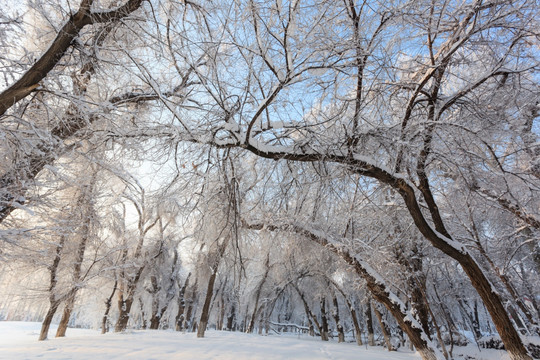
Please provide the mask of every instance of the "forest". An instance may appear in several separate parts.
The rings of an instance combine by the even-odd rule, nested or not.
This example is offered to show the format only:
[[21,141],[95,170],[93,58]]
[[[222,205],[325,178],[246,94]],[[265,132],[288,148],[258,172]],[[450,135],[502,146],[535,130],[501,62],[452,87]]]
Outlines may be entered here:
[[[453,359],[453,348],[471,343],[484,348],[504,349],[512,360],[540,359],[540,8],[537,0],[27,0],[0,2],[0,320],[42,321],[40,340],[65,336],[69,327],[99,328],[103,333],[139,329],[170,329],[204,335],[207,329],[266,334],[300,332],[325,340],[414,349],[424,360]],[[58,323],[56,334],[48,331],[52,323]]]

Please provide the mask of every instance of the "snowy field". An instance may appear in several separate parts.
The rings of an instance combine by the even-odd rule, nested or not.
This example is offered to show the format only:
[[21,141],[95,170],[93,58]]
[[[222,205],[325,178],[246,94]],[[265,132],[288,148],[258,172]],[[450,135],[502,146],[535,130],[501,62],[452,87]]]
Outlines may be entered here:
[[[132,331],[122,334],[111,334],[101,335],[98,331],[79,329],[68,329],[66,338],[57,339],[53,337],[46,341],[37,342],[40,323],[0,321],[0,359],[19,360],[27,359],[82,360],[96,360],[100,359],[123,360],[177,359],[188,360],[260,360],[297,359],[314,360],[339,359],[385,360],[389,359],[402,360],[416,360],[421,358],[417,354],[400,352],[390,354],[382,348],[360,348],[354,344],[339,344],[335,342],[324,342],[309,337],[285,336],[264,336],[216,331],[208,331],[206,338],[198,339],[194,333],[181,333],[170,331]],[[52,325],[50,332],[54,337],[56,327]]]
[[[174,359],[189,360],[288,360],[292,359],[307,360],[420,360],[420,355],[402,351],[390,353],[379,347],[359,347],[352,343],[340,344],[332,341],[326,342],[306,336],[262,336],[251,334],[235,333],[216,331],[207,331],[207,337],[199,340],[194,333],[180,333],[172,331],[130,331],[126,333],[101,335],[98,331],[82,329],[68,329],[67,337],[58,339],[53,337],[46,341],[41,342],[37,341],[41,323],[0,321],[0,360],[42,359],[61,360],[154,360]],[[460,349],[467,354],[483,360],[504,360],[509,359],[506,353],[487,349],[478,354],[478,349]],[[57,326],[52,325],[49,334],[54,335]],[[455,352],[455,359],[464,359]]]

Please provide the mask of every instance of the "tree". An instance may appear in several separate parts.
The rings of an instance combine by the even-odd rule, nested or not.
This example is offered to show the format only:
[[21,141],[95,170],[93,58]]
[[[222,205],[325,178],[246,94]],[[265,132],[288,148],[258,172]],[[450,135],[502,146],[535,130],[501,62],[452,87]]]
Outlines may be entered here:
[[[528,42],[536,32],[529,26],[535,13],[532,3],[474,3],[446,7],[441,3],[414,3],[386,8],[370,8],[361,4],[320,3],[319,8],[294,2],[282,7],[267,6],[252,1],[238,6],[239,21],[248,22],[241,36],[235,37],[235,31],[223,32],[214,40],[214,44],[231,43],[222,57],[216,52],[207,52],[215,67],[196,74],[203,82],[217,85],[205,88],[212,105],[206,106],[206,126],[213,126],[211,141],[189,133],[183,138],[225,148],[238,147],[266,159],[337,164],[350,173],[373,179],[399,196],[417,230],[431,245],[459,263],[486,306],[507,350],[513,359],[530,358],[499,296],[495,296],[488,275],[490,271],[478,265],[473,251],[453,236],[452,215],[437,195],[449,184],[470,183],[469,174],[484,161],[496,161],[500,157],[494,149],[506,140],[504,127],[526,121],[519,111],[511,117],[512,105],[496,99],[528,99],[534,90],[531,80],[537,64]],[[515,172],[513,160],[497,166],[511,177],[518,187],[526,186],[531,194],[536,192],[536,176],[530,171]],[[482,144],[475,158],[468,157],[465,164],[447,155],[471,153],[463,140],[470,136]],[[357,35],[367,44],[354,40],[363,16],[378,20],[372,26],[370,36]],[[329,14],[336,14],[331,20],[343,19],[338,34],[331,33],[325,21]],[[494,123],[494,119],[500,119],[500,125],[482,131]],[[511,82],[524,79],[517,88]],[[234,20],[227,23],[231,26],[238,24]],[[347,42],[340,34],[348,34]],[[476,59],[472,65],[466,58]],[[493,109],[493,101],[497,102],[497,110]]]

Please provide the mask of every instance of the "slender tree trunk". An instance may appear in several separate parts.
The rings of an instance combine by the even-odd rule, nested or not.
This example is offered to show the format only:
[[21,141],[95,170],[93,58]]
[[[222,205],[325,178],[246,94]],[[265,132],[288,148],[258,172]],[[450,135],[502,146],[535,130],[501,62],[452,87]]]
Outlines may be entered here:
[[383,319],[381,314],[378,309],[374,308],[373,310],[378,320],[385,342],[387,346],[388,351],[395,351],[394,347],[393,347],[388,329]]
[[225,314],[226,305],[225,303],[225,299],[222,293],[220,300],[220,306],[219,310],[217,326],[217,330],[222,331],[223,329]]
[[61,252],[63,248],[66,241],[66,236],[62,235],[59,241],[56,246],[55,251],[55,256],[52,263],[49,268],[50,278],[49,286],[48,290],[49,294],[49,309],[43,321],[40,333],[39,340],[42,341],[47,339],[48,335],[48,331],[53,318],[58,308],[61,303],[61,300],[56,298],[55,292],[58,281],[57,277],[58,269],[61,258]]
[[105,303],[106,307],[105,312],[102,319],[102,328],[101,333],[104,334],[109,331],[108,322],[108,316],[111,308],[112,302],[112,300],[116,291],[118,282],[116,279],[114,283],[113,289],[110,296],[107,299]]
[[145,266],[139,267],[134,277],[127,280],[127,284],[122,286],[118,290],[118,300],[119,316],[117,321],[115,325],[115,332],[123,332],[127,327],[130,316],[130,312],[134,301],[135,292],[139,281]]
[[141,315],[140,315],[142,322],[142,328],[143,330],[147,329],[147,322],[145,314],[143,305],[144,305],[141,297],[139,297],[138,300],[140,312]]
[[209,311],[213,295],[213,291],[215,282],[217,275],[217,271],[213,271],[209,279],[205,300],[202,310],[197,333],[197,337],[200,338],[204,337],[209,318]]
[[177,314],[175,318],[175,327],[176,331],[182,331],[185,327],[185,322],[186,320],[184,314],[186,302],[185,301],[185,296],[186,288],[188,287],[191,274],[192,273],[189,273],[182,287],[180,288],[178,302],[178,310]]
[[336,328],[338,333],[338,343],[341,343],[345,341],[344,329],[340,322],[339,310],[339,306],[337,298],[334,293],[333,298],[333,304],[334,308],[333,313],[333,317],[336,324]]
[[234,331],[235,329],[234,323],[235,315],[235,304],[233,303],[230,310],[229,314],[227,317],[227,322],[226,329],[230,331]]
[[194,305],[194,300],[193,298],[189,300],[185,319],[185,329],[192,332],[195,331],[196,325],[196,321],[191,322],[193,321],[192,317]]
[[75,304],[76,296],[80,288],[80,284],[83,280],[82,271],[82,265],[88,241],[91,235],[91,223],[94,216],[94,209],[92,200],[98,171],[94,170],[89,184],[82,186],[81,193],[77,202],[77,206],[82,208],[81,218],[82,224],[80,230],[80,238],[75,259],[73,266],[73,274],[72,274],[74,283],[67,298],[62,317],[56,333],[56,337],[65,337],[70,318]]
[[329,340],[329,336],[328,321],[326,311],[326,301],[325,297],[322,297],[320,301],[321,315],[321,340],[323,341],[327,341]]
[[356,342],[358,346],[362,346],[363,345],[361,328],[358,321],[356,311],[352,305],[349,305],[350,309],[351,317],[355,331],[355,336]]
[[368,300],[366,304],[365,314],[366,316],[366,322],[368,337],[368,345],[371,346],[375,346],[374,337],[373,318],[372,316],[371,301]]
[[75,294],[72,295],[74,296],[70,296],[67,300],[64,307],[63,314],[61,319],[55,336],[58,337],[65,337],[65,336],[71,315],[72,312],[74,307],[75,301]]

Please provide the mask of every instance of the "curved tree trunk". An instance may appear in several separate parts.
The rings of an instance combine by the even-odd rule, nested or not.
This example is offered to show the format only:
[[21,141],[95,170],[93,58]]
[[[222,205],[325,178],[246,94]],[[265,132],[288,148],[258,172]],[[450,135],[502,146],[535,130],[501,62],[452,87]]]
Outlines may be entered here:
[[438,208],[430,191],[425,174],[419,173],[420,179],[420,184],[419,188],[423,195],[435,226],[435,230],[430,224],[422,212],[417,195],[412,185],[403,178],[360,158],[344,154],[312,153],[306,154],[284,151],[275,151],[267,149],[260,149],[257,144],[249,142],[236,144],[260,157],[277,160],[289,160],[303,162],[318,162],[337,163],[345,165],[354,173],[371,178],[389,186],[398,192],[403,199],[409,213],[416,227],[425,238],[436,248],[459,263],[483,301],[510,356],[514,360],[532,360],[502,303],[501,299],[491,285],[485,274],[471,255],[463,246],[452,239],[444,227]]
[[[387,286],[383,282],[381,277],[368,265],[351,256],[349,252],[340,247],[335,246],[319,233],[316,234],[298,226],[289,224],[284,227],[295,232],[326,248],[340,257],[353,268],[357,275],[363,278],[366,282],[367,287],[374,299],[385,306],[395,319],[399,326],[408,336],[411,342],[424,360],[433,360],[444,358],[431,343],[421,327],[416,326],[416,322],[411,321],[414,317],[411,313],[405,310],[406,305],[399,301],[399,297],[391,292]],[[264,228],[270,231],[279,230],[280,228],[274,225],[265,225]],[[263,229],[263,224],[249,225],[253,229]],[[321,309],[323,304],[321,303]]]

